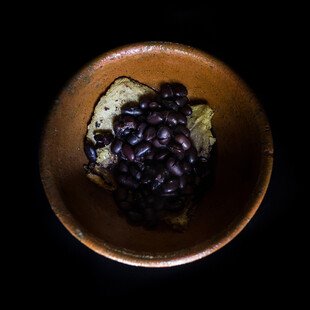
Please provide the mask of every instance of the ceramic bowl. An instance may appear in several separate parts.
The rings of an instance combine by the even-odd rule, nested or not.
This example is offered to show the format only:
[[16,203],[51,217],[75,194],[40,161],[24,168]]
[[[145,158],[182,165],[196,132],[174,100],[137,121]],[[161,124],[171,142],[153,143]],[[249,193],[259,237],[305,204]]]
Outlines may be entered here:
[[[267,189],[272,169],[273,157],[273,149],[271,131],[263,109],[251,91],[241,79],[223,63],[205,52],[180,44],[164,42],[146,42],[118,48],[103,54],[88,64],[75,75],[64,88],[52,109],[47,120],[42,138],[40,162],[41,177],[49,202],[60,221],[77,239],[96,252],[114,260],[131,265],[150,267],[164,267],[188,263],[206,256],[219,249],[233,239],[245,226],[253,216],[261,203]],[[118,213],[117,208],[111,194],[98,187],[86,178],[83,166],[87,161],[83,151],[83,139],[96,102],[111,83],[119,76],[128,76],[157,89],[162,82],[181,82],[188,88],[190,99],[205,99],[214,110],[213,131],[217,140],[216,147],[215,181],[199,204],[187,230],[181,233],[166,229],[146,230],[141,227],[130,226]]]

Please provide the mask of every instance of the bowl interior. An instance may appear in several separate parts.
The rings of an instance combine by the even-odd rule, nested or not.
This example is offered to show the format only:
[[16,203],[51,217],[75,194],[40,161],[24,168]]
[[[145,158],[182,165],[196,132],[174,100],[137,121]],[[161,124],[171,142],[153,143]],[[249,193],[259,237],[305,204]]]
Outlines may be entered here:
[[[56,214],[71,232],[84,243],[98,252],[112,258],[129,263],[140,265],[165,265],[183,263],[208,254],[225,244],[238,233],[254,214],[265,192],[270,176],[272,161],[272,146],[270,130],[264,114],[253,95],[239,78],[224,65],[207,54],[185,46],[169,43],[148,43],[128,46],[110,52],[101,56],[83,69],[67,84],[50,114],[42,141],[41,158],[41,174],[46,193]],[[216,147],[217,157],[215,171],[215,182],[198,207],[187,231],[180,233],[164,229],[151,231],[128,225],[124,219],[118,215],[117,208],[111,195],[90,182],[85,176],[83,166],[87,161],[83,151],[83,139],[96,102],[109,85],[119,76],[128,76],[157,89],[162,82],[182,82],[188,89],[190,99],[205,99],[214,110],[213,131],[217,140]]]

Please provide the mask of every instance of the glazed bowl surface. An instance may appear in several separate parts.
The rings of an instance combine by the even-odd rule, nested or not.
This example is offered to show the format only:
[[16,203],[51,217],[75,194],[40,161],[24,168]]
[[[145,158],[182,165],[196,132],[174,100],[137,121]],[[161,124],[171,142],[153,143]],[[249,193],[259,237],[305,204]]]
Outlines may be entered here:
[[[58,218],[73,235],[91,249],[109,258],[131,265],[150,267],[165,267],[187,263],[204,257],[221,248],[236,236],[245,226],[253,216],[261,203],[267,189],[272,169],[273,157],[273,149],[271,131],[263,109],[253,93],[239,77],[223,63],[205,52],[180,44],[165,42],[146,42],[121,47],[102,54],[79,71],[67,84],[56,101],[47,119],[42,139],[40,161],[40,170],[42,182],[49,201]],[[120,217],[111,194],[98,187],[87,179],[83,167],[87,160],[83,150],[83,141],[95,104],[110,84],[119,76],[128,76],[156,89],[164,82],[180,82],[188,88],[190,99],[205,99],[214,111],[213,124],[213,132],[217,140],[216,145],[215,177],[214,182],[199,204],[187,230],[181,233],[166,229],[147,230],[143,228],[129,225],[124,218]]]

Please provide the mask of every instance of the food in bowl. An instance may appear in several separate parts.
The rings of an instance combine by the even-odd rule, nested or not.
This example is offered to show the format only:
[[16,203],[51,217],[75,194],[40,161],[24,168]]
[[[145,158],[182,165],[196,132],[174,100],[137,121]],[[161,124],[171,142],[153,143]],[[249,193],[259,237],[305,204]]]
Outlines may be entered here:
[[106,190],[112,191],[121,214],[125,215],[129,222],[135,224],[141,224],[147,227],[155,227],[158,222],[165,222],[175,229],[183,230],[187,227],[195,206],[195,201],[199,194],[199,190],[209,177],[210,167],[209,161],[211,154],[212,147],[216,141],[212,133],[212,123],[213,111],[207,104],[200,101],[192,106],[185,86],[179,83],[170,84],[166,83],[157,91],[146,85],[127,77],[119,77],[110,86],[106,92],[100,99],[96,106],[85,137],[84,149],[89,162],[85,167],[87,177],[92,181]]

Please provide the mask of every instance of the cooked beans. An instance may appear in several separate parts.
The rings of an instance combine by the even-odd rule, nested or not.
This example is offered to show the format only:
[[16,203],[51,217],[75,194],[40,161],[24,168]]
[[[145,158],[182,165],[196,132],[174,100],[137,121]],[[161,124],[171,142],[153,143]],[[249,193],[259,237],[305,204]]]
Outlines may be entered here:
[[187,96],[188,92],[183,84],[163,84],[160,89],[160,96],[153,98],[146,98],[141,100],[138,106],[122,107],[120,115],[115,118],[113,125],[114,136],[110,133],[99,132],[94,135],[95,145],[86,140],[84,147],[85,152],[90,162],[96,161],[96,148],[103,147],[111,144],[111,151],[120,158],[113,169],[114,176],[119,186],[113,195],[120,209],[127,217],[130,222],[140,223],[149,227],[153,227],[161,216],[161,212],[176,212],[185,207],[187,196],[192,197],[198,184],[208,172],[208,165],[205,159],[198,157],[197,151],[190,138],[190,132],[187,126],[187,117],[193,114]]

